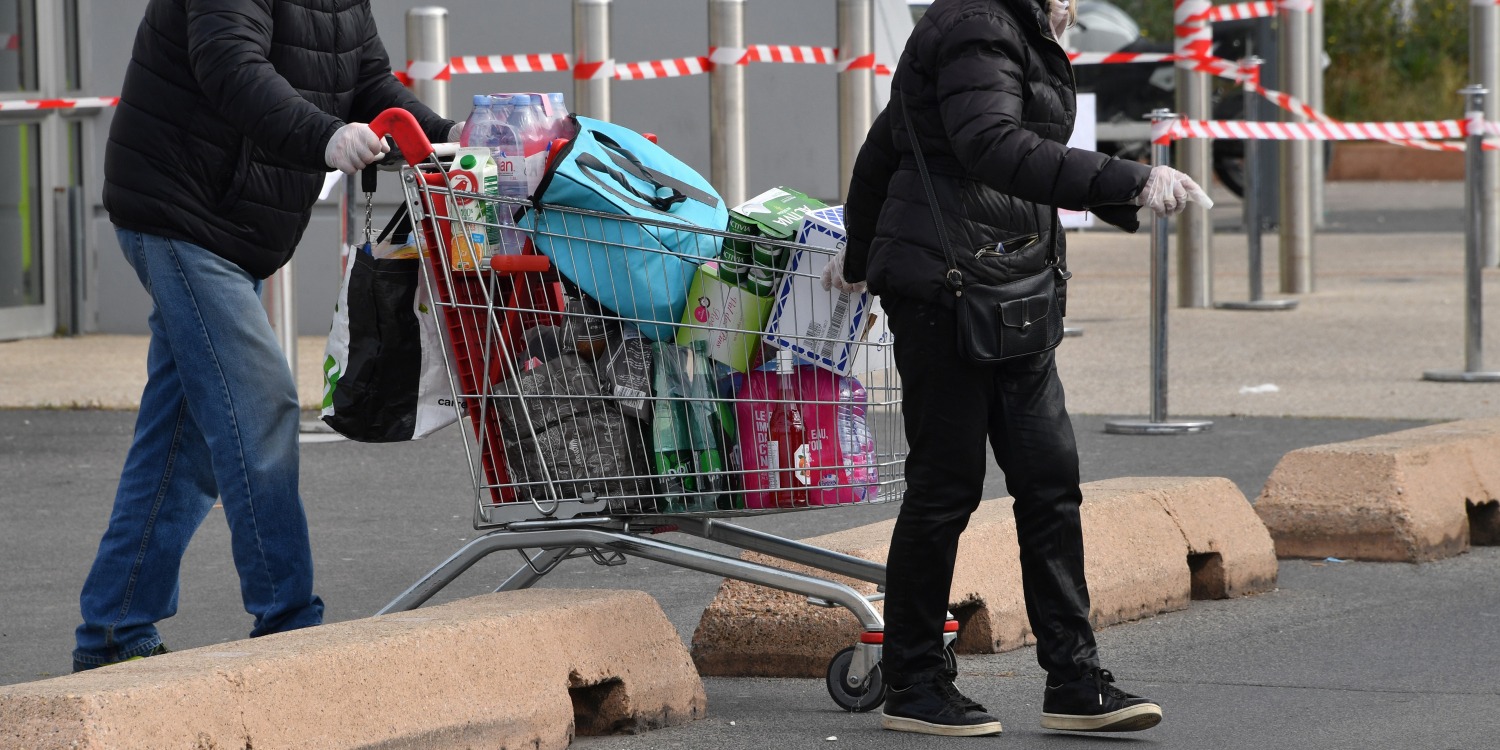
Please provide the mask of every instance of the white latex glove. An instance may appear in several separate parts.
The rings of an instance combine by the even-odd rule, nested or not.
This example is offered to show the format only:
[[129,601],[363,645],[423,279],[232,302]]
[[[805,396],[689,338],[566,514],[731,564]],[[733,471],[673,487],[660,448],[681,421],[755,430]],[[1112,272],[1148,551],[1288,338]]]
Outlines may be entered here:
[[447,138],[447,142],[454,143],[459,143],[461,134],[466,121],[459,121],[449,131]]
[[825,264],[820,279],[822,288],[827,291],[837,288],[840,292],[848,294],[857,294],[865,291],[867,285],[863,282],[851,283],[845,280],[843,272],[845,253],[841,250]]
[[1048,0],[1048,13],[1049,23],[1055,39],[1061,40],[1063,34],[1069,26],[1070,18],[1069,8],[1071,0]]
[[1170,167],[1158,166],[1152,168],[1145,185],[1136,199],[1136,205],[1148,207],[1159,217],[1172,216],[1184,210],[1190,201],[1199,203],[1206,209],[1213,207],[1213,202],[1197,183],[1187,175]]
[[336,130],[325,150],[325,162],[329,167],[350,175],[354,174],[364,167],[376,162],[389,151],[389,145],[382,139],[376,136],[370,127],[364,123],[349,123]]

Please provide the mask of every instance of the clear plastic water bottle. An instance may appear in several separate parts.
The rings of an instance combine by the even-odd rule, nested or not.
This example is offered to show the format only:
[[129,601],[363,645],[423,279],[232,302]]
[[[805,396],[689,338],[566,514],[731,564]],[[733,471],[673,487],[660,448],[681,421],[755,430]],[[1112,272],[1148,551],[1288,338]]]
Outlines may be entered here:
[[[481,147],[489,149],[496,165],[497,191],[499,196],[525,200],[529,193],[525,174],[524,145],[514,127],[500,120],[495,111],[492,96],[476,95],[474,99],[474,110],[466,122],[460,137],[460,145],[464,147]],[[498,203],[495,210],[498,232],[492,239],[497,254],[520,254],[525,241],[522,233],[514,227],[514,210],[518,207],[508,203]]]
[[839,382],[837,422],[840,450],[845,468],[848,472],[848,482],[857,487],[874,484],[877,478],[874,439],[866,419],[867,391],[857,379],[850,377],[840,377]]
[[553,139],[573,139],[576,135],[576,129],[569,118],[570,113],[566,106],[563,93],[558,92],[547,94],[552,104],[553,118],[550,136]]
[[490,132],[493,127],[492,123],[497,119],[492,97],[483,95],[474,95],[473,100],[473,109],[465,122],[460,134],[460,147],[469,147],[477,145],[474,141],[476,129],[486,134]]
[[515,128],[523,148],[529,142],[537,124],[534,117],[531,113],[531,96],[525,95],[489,95],[493,98],[499,98],[506,103],[497,109],[507,125]]

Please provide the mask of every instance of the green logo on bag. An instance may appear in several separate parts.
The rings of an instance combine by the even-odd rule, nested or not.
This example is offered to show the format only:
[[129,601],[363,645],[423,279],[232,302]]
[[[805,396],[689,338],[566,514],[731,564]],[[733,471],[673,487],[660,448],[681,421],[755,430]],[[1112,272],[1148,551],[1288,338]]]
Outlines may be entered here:
[[323,409],[331,408],[333,403],[333,393],[340,375],[339,364],[332,355],[326,357],[323,368],[325,385],[322,405]]

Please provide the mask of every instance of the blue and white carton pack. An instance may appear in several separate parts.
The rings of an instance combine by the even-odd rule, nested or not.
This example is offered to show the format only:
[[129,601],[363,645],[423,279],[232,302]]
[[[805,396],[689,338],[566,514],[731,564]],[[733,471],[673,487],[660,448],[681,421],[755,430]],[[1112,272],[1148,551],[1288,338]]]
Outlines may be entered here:
[[[868,368],[864,350],[870,347],[859,344],[873,333],[879,339],[887,336],[882,315],[877,315],[878,303],[868,292],[852,294],[823,290],[819,279],[824,267],[836,253],[843,250],[847,242],[842,206],[812,211],[806,215],[794,239],[799,244],[825,249],[822,253],[799,248],[790,258],[777,290],[773,309],[765,330],[764,341],[778,348],[791,351],[803,360],[841,375],[857,374]],[[872,321],[879,319],[879,331],[870,330]]]

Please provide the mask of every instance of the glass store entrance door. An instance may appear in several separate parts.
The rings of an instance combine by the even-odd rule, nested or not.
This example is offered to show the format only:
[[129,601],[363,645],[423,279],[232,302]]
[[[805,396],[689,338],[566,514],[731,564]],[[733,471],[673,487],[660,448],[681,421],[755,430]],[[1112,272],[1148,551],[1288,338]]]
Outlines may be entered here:
[[59,330],[59,302],[70,298],[76,272],[59,277],[59,268],[69,271],[68,261],[77,240],[69,213],[69,196],[83,186],[82,150],[88,112],[33,108],[28,102],[81,95],[80,34],[80,0],[0,0],[0,340],[51,335]]

